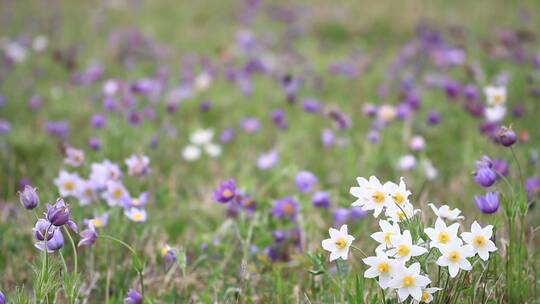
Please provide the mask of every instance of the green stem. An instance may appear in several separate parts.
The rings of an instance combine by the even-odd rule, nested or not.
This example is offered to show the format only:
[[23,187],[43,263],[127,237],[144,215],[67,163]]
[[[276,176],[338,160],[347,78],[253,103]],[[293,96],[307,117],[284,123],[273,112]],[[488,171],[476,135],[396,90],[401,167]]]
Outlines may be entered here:
[[73,251],[74,257],[73,268],[74,266],[74,273],[77,274],[78,272],[78,255],[74,241],[68,229],[64,226],[64,230],[67,235],[71,245]]

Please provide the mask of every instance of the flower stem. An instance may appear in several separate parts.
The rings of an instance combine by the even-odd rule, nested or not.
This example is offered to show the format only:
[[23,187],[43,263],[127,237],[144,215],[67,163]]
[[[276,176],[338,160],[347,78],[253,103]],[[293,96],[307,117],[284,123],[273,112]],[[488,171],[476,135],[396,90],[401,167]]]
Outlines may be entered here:
[[68,229],[64,226],[63,228],[67,235],[71,245],[73,252],[74,256],[74,260],[73,264],[74,268],[74,273],[77,274],[78,270],[78,255],[74,241]]

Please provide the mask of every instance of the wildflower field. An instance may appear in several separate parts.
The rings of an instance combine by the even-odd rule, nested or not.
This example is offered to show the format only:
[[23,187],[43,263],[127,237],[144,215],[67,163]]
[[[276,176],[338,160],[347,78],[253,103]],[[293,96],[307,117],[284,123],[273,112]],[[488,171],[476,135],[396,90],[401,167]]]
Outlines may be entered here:
[[0,0],[0,303],[540,303],[540,163],[540,4],[537,0],[419,1],[326,1],[214,0],[192,1],[140,0],[52,1]]

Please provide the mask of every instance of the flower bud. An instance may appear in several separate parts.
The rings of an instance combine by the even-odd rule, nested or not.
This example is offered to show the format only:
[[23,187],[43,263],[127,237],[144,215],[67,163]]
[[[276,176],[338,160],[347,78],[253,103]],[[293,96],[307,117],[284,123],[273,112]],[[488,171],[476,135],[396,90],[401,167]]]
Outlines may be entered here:
[[499,143],[506,147],[510,147],[511,146],[516,142],[517,138],[516,134],[511,128],[503,127],[505,126],[501,127],[497,133],[497,136]]
[[39,205],[39,198],[36,192],[36,189],[26,184],[22,192],[19,192],[19,198],[21,203],[26,209],[31,210],[35,208]]

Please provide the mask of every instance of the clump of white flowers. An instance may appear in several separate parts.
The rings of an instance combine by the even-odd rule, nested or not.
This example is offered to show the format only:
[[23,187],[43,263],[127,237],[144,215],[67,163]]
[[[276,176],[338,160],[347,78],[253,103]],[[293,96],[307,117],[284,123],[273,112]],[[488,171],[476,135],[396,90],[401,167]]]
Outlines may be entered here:
[[182,151],[182,155],[185,160],[189,162],[195,161],[199,159],[203,151],[209,156],[213,158],[216,158],[220,156],[222,151],[221,146],[213,142],[214,131],[210,129],[198,129],[193,132],[190,136],[190,144],[184,147]]
[[[444,205],[439,208],[432,204],[429,205],[436,217],[434,226],[422,229],[422,224],[416,214],[421,211],[414,208],[409,197],[411,193],[406,187],[403,177],[398,184],[391,182],[381,183],[377,177],[372,176],[368,179],[361,177],[357,178],[358,186],[350,187],[350,193],[358,199],[351,205],[361,207],[368,211],[372,210],[375,218],[382,214],[388,218],[379,220],[380,231],[374,233],[370,236],[378,243],[373,256],[364,257],[363,261],[368,267],[363,277],[377,279],[378,285],[386,291],[386,295],[397,297],[400,303],[412,298],[412,303],[430,303],[434,298],[433,294],[440,290],[446,291],[436,286],[442,283],[441,272],[446,279],[446,283],[455,278],[462,272],[471,271],[475,262],[488,261],[489,253],[498,250],[491,239],[493,234],[493,225],[481,226],[474,220],[470,232],[459,233],[460,223],[455,221],[464,219],[460,210]],[[348,234],[347,226],[343,225],[340,230],[330,228],[330,238],[322,242],[323,249],[331,252],[330,261],[340,258],[347,260],[349,248],[358,249],[352,245],[354,237]],[[429,278],[431,273],[437,280]]]

